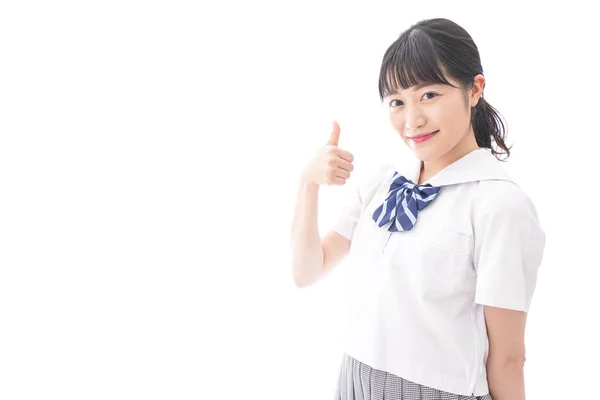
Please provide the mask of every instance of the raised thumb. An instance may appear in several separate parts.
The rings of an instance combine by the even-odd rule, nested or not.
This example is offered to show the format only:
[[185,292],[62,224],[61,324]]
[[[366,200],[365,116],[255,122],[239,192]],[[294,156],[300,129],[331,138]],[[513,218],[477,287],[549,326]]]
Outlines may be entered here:
[[329,145],[338,146],[340,133],[341,130],[339,125],[337,121],[333,121],[333,129],[331,133],[330,137],[327,143]]

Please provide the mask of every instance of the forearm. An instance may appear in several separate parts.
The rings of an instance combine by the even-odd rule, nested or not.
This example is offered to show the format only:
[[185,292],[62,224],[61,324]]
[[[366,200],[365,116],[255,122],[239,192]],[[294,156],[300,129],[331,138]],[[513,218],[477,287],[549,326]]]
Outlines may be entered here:
[[487,377],[490,394],[493,400],[525,400],[525,391],[524,382],[523,363],[519,362],[487,362]]
[[295,283],[299,286],[304,286],[310,283],[318,273],[323,264],[323,251],[318,226],[318,198],[319,186],[308,184],[303,180],[301,180],[298,190],[296,206],[292,225],[291,240],[292,262],[293,274]]

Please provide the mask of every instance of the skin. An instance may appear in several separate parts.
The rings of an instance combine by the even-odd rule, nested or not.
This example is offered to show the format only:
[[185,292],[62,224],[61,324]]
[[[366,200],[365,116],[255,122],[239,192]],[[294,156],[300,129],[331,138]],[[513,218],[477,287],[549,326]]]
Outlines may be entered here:
[[[473,87],[467,92],[468,99],[462,89],[442,84],[434,84],[419,88],[415,87],[402,90],[384,98],[384,104],[388,105],[390,122],[403,140],[419,159],[423,161],[423,169],[418,183],[422,183],[450,164],[472,151],[478,148],[473,129],[470,123],[471,107],[475,106],[482,95],[485,79],[483,75],[476,75]],[[436,131],[440,130],[433,138],[421,143],[416,143],[409,138],[414,135]],[[461,87],[455,79],[447,78],[453,85]]]
[[[465,91],[456,80],[446,77],[457,88],[442,84],[435,84],[401,90],[384,98],[384,104],[388,106],[391,125],[419,160],[423,161],[419,184],[424,182],[455,161],[478,148],[471,122],[471,107],[476,106],[482,95],[485,82],[484,75],[475,75],[473,87]],[[525,400],[523,369],[525,359],[524,335],[527,315],[525,312],[488,306],[483,306],[489,342],[489,353],[486,365],[490,393],[495,400]],[[417,143],[410,139],[411,136],[432,132],[439,130],[437,134],[425,142]]]

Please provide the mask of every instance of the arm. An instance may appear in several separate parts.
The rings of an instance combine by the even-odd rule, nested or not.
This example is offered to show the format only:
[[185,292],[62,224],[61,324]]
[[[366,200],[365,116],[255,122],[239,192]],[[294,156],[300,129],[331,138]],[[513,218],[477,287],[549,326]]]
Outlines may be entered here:
[[489,344],[489,349],[486,366],[489,389],[494,400],[525,400],[525,393],[523,368],[525,360],[524,334],[527,315],[536,285],[538,270],[540,266],[545,245],[545,234],[539,223],[534,205],[518,186],[507,183],[481,182],[479,196],[475,211],[475,240],[474,263],[477,269],[477,281],[475,303],[483,305]]
[[485,306],[484,312],[489,342],[489,352],[486,364],[488,383],[491,395],[494,400],[525,400],[525,393],[523,367],[525,362],[525,355],[524,334],[527,314],[523,311],[511,310],[497,307]]
[[292,270],[294,282],[299,288],[310,284],[323,264],[323,251],[320,242],[320,237],[318,229],[318,202],[319,186],[308,183],[302,178],[298,191],[291,233]]
[[292,268],[294,283],[300,288],[312,285],[321,278],[330,270],[348,253],[351,241],[336,232],[330,230],[321,241],[318,226],[318,198],[319,186],[308,184],[302,180],[298,193],[291,234]]

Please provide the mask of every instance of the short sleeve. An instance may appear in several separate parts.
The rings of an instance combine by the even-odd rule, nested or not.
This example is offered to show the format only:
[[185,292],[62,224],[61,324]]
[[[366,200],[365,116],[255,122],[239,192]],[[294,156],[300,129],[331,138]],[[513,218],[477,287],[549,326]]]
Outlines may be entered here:
[[536,285],[538,270],[541,264],[545,243],[545,234],[539,223],[537,213],[533,204],[520,188],[511,182],[503,181],[480,182],[480,192],[486,193],[478,199],[474,222],[474,263],[477,273],[475,302],[479,304],[528,312]]
[[388,175],[392,173],[394,166],[387,164],[380,167],[376,168],[364,178],[350,188],[348,197],[344,206],[339,214],[337,219],[331,229],[347,239],[351,241],[358,222],[364,210],[381,184]]

